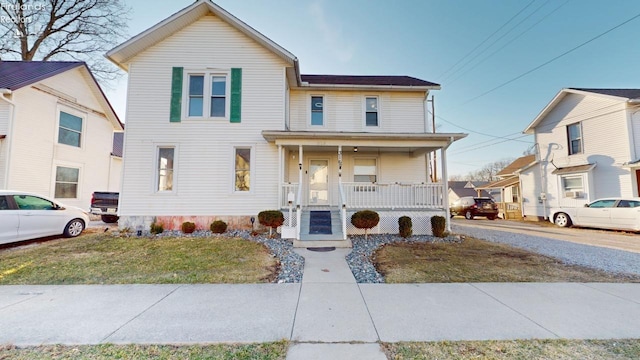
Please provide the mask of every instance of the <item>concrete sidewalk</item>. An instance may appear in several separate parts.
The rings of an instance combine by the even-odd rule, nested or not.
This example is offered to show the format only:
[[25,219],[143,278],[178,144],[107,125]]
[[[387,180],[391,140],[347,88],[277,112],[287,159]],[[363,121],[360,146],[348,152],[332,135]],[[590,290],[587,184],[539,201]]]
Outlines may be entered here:
[[378,347],[378,342],[549,338],[586,339],[640,338],[640,297],[640,284],[516,283],[432,284],[356,284],[344,258],[349,249],[320,253],[298,250],[306,259],[302,284],[210,285],[0,286],[0,344],[31,345],[52,344],[144,343],[173,344],[231,342],[262,342],[288,339],[293,341],[288,359],[340,358],[386,359]]

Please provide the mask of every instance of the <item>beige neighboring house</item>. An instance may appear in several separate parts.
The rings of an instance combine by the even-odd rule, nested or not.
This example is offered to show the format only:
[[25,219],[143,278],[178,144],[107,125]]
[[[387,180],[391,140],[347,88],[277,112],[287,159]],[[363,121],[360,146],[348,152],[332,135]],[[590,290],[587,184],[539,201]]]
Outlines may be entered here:
[[479,187],[487,184],[487,181],[448,181],[448,197],[449,205],[451,205],[457,200],[462,197],[466,197],[470,196],[477,197],[492,197],[490,193],[485,190],[482,190],[477,187]]
[[[199,228],[207,228],[214,219],[226,220],[232,228],[251,228],[250,219],[263,210],[283,209],[286,219],[282,236],[299,240],[332,240],[348,245],[347,234],[359,233],[348,220],[355,211],[368,208],[379,211],[382,220],[374,232],[398,232],[398,216],[412,215],[415,233],[430,233],[429,218],[436,214],[445,216],[447,212],[446,182],[430,183],[428,163],[430,153],[442,150],[440,157],[446,165],[446,148],[466,134],[432,133],[426,111],[426,101],[429,91],[441,88],[438,84],[408,76],[302,75],[297,57],[211,1],[199,0],[108,52],[108,58],[129,73],[124,173],[119,212],[121,228],[144,229],[154,220],[171,229],[178,229],[183,221],[195,221]],[[446,168],[444,164],[440,170],[446,180]],[[289,199],[293,210],[289,216]]]
[[506,219],[523,219],[523,205],[522,188],[520,182],[520,173],[536,164],[536,154],[519,157],[495,175],[498,180],[482,186],[477,189],[487,190],[485,191],[496,190],[500,192],[500,202],[498,202],[499,209],[499,217]]
[[569,88],[561,90],[523,132],[533,135],[538,149],[538,163],[520,172],[524,203],[524,215],[528,218],[548,219],[552,209],[581,207],[599,198],[608,197],[631,197],[640,196],[640,89],[612,89]]
[[92,191],[120,191],[122,155],[114,146],[114,133],[123,132],[123,127],[97,82],[84,62],[0,61],[0,188],[30,192],[54,198],[66,204],[89,210]]

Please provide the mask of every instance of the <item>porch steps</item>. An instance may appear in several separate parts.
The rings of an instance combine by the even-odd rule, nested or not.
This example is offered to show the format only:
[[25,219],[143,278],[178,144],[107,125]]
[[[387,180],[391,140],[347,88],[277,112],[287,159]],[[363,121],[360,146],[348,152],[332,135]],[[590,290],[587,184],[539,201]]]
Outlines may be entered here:
[[[318,224],[314,224],[312,231],[310,233],[311,221],[310,211],[319,211],[315,209],[311,210],[306,209],[302,211],[301,217],[300,242],[304,243],[303,247],[327,246],[346,247],[350,247],[350,241],[349,245],[345,245],[346,241],[344,241],[340,216],[340,210],[333,208],[325,208],[324,211],[330,212],[330,223],[325,220],[321,226],[322,229],[327,230],[323,232],[331,232],[330,234],[322,233],[317,233],[318,228]],[[340,244],[336,245],[328,243],[339,242]],[[311,245],[312,241],[314,243],[318,242],[321,244]]]

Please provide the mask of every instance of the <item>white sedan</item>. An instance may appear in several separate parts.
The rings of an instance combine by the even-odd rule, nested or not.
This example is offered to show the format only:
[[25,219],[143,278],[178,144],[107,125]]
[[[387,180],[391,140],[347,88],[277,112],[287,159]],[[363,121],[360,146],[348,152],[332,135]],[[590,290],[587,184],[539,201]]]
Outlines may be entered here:
[[574,208],[552,208],[551,211],[550,221],[561,227],[567,227],[572,225],[597,228],[640,231],[640,198],[633,197],[629,198],[605,198],[596,200],[582,207]]
[[74,237],[80,235],[89,222],[89,216],[84,210],[74,207],[67,207],[62,204],[39,195],[24,192],[0,190],[0,244],[8,243],[54,235],[63,235],[67,237]]

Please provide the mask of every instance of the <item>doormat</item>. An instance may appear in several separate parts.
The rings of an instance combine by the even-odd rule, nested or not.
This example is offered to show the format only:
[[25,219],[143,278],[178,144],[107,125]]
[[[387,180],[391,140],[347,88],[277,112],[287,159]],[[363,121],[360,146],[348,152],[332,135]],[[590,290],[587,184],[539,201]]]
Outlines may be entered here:
[[332,234],[331,211],[310,211],[310,217],[309,234]]
[[317,252],[328,252],[333,251],[337,248],[333,247],[310,247],[306,250]]

